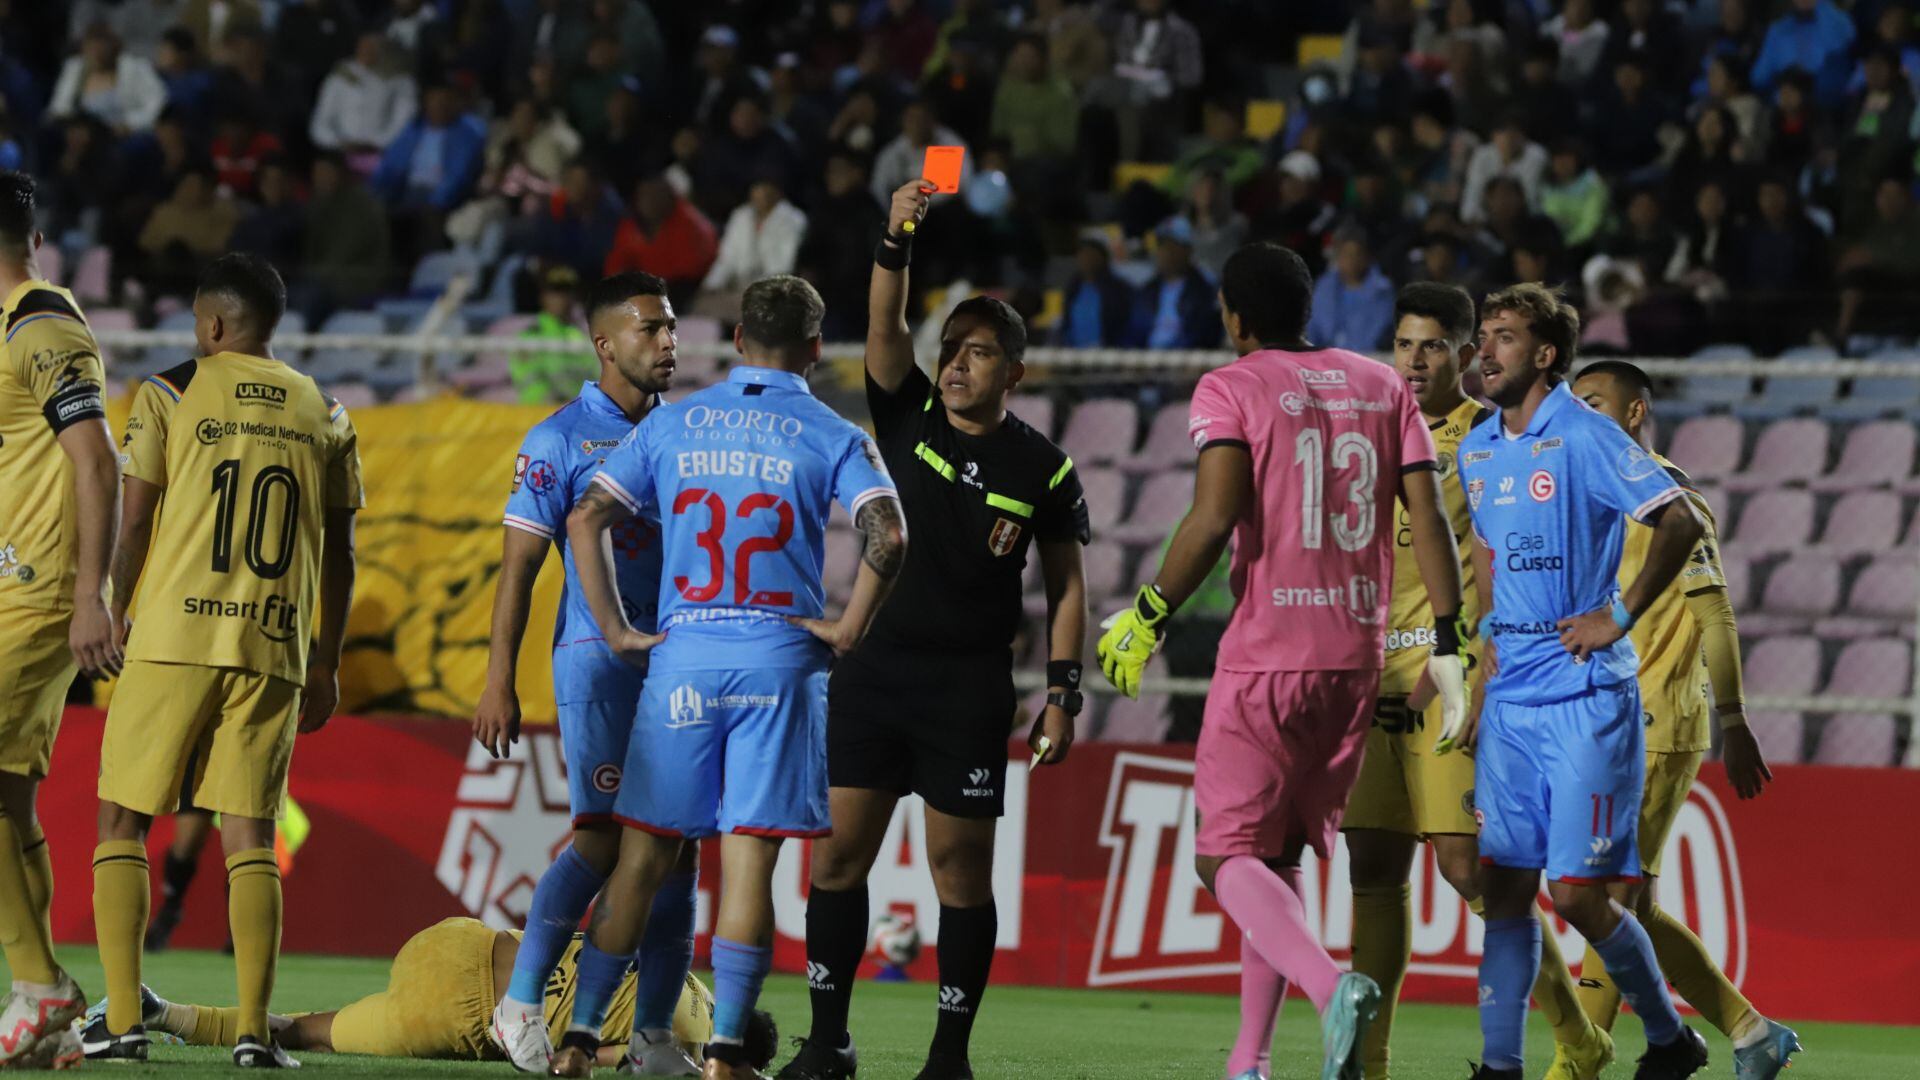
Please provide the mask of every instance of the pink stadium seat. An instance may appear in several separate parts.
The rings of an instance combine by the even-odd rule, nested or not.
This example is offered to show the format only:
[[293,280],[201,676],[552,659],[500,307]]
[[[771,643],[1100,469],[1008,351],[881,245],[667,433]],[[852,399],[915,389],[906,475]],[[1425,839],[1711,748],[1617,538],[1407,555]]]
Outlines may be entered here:
[[415,382],[402,387],[391,395],[389,402],[396,404],[406,404],[431,400],[441,395],[439,391],[426,382]]
[[1078,405],[1069,417],[1061,439],[1062,448],[1083,468],[1088,465],[1113,463],[1131,457],[1137,425],[1137,411],[1132,402],[1116,399],[1094,399]]
[[1909,644],[1897,639],[1879,638],[1852,641],[1843,649],[1835,663],[1824,692],[1829,695],[1880,698],[1909,698],[1912,692],[1911,676],[1913,651]]
[[1784,483],[1809,481],[1825,472],[1829,441],[1829,427],[1823,419],[1794,418],[1772,422],[1760,433],[1751,458],[1743,472],[1727,477],[1726,484],[1733,491],[1755,491],[1769,489]]
[[1139,453],[1120,464],[1123,469],[1138,472],[1151,472],[1174,467],[1192,467],[1195,453],[1187,433],[1188,403],[1184,400],[1166,403],[1154,415]]
[[1920,567],[1912,553],[1882,555],[1866,566],[1854,580],[1846,608],[1849,615],[1874,616],[1912,621],[1920,609]]
[[1793,764],[1804,760],[1804,745],[1805,722],[1803,715],[1797,712],[1771,712],[1761,711],[1749,714],[1749,723],[1765,759],[1771,764]]
[[1899,541],[1903,515],[1900,497],[1889,491],[1851,491],[1841,497],[1829,511],[1819,543],[1840,555],[1877,552],[1893,549]]
[[136,317],[132,311],[120,308],[99,308],[85,311],[86,319],[91,328],[97,331],[129,331],[137,329],[138,325]]
[[104,246],[96,246],[85,251],[77,262],[69,288],[83,305],[95,303],[104,303],[110,298],[112,261],[111,250]]
[[835,529],[826,532],[822,583],[828,596],[838,603],[844,604],[850,595],[858,570],[863,537],[855,531]]
[[1729,602],[1738,617],[1748,606],[1751,595],[1752,579],[1752,568],[1749,560],[1744,554],[1730,553],[1723,548],[1721,552],[1721,563],[1727,582],[1727,590]]
[[509,357],[502,353],[481,353],[465,366],[454,369],[448,376],[449,383],[465,391],[471,391],[506,384],[510,378]]
[[346,406],[349,410],[371,406],[378,403],[378,398],[372,388],[363,383],[348,381],[344,381],[325,387],[326,391],[332,395],[339,404]]
[[1699,478],[1695,477],[1697,489],[1706,502],[1713,517],[1716,532],[1721,533],[1732,525],[1730,514],[1731,496],[1724,487],[1717,484],[1699,482]]
[[1008,410],[1048,439],[1052,439],[1056,412],[1053,398],[1038,394],[1015,394],[1008,399]]
[[1819,680],[1821,661],[1819,641],[1811,636],[1793,635],[1766,638],[1746,648],[1743,666],[1747,691],[1751,693],[1790,696],[1804,696],[1812,694]]
[[1165,539],[1190,508],[1193,494],[1193,473],[1176,469],[1160,472],[1147,478],[1135,499],[1131,512],[1111,530],[1112,535],[1124,542],[1138,544],[1157,544]]
[[1830,716],[1822,726],[1812,760],[1817,764],[1847,766],[1884,767],[1896,764],[1897,725],[1893,716],[1881,713],[1844,713]]
[[49,243],[41,246],[35,254],[42,278],[56,285],[66,285],[64,252],[55,244]]
[[1666,455],[1698,480],[1723,478],[1735,473],[1740,464],[1744,432],[1740,421],[1728,416],[1711,415],[1689,418],[1676,429]]
[[1810,493],[1802,490],[1785,489],[1764,491],[1752,496],[1739,514],[1737,528],[1722,531],[1723,537],[1736,539],[1741,547],[1750,553],[1789,551],[1805,546],[1811,539],[1814,522],[1814,499]]
[[517,404],[519,400],[518,390],[510,385],[500,385],[485,388],[473,397],[477,400],[490,403]]
[[1124,479],[1118,471],[1110,468],[1082,468],[1076,460],[1088,508],[1090,524],[1095,538],[1104,537],[1119,519],[1123,508],[1125,489]]
[[1100,741],[1150,744],[1164,742],[1171,722],[1169,713],[1170,699],[1168,695],[1156,693],[1144,693],[1136,700],[1117,696],[1107,712],[1099,730]]
[[1839,564],[1830,557],[1806,556],[1790,558],[1773,569],[1763,591],[1760,609],[1770,615],[1811,619],[1827,615],[1838,605],[1840,597]]
[[1913,471],[1916,437],[1913,426],[1903,421],[1881,420],[1856,425],[1848,435],[1838,461],[1830,473],[1814,480],[1811,485],[1816,491],[1836,491],[1893,485],[1908,480]]
[[[1125,577],[1126,552],[1118,543],[1096,540],[1085,549],[1083,558],[1087,597],[1097,610],[1100,601],[1122,594],[1129,587]],[[1038,564],[1037,554],[1029,562]],[[1039,586],[1044,597],[1044,583]]]

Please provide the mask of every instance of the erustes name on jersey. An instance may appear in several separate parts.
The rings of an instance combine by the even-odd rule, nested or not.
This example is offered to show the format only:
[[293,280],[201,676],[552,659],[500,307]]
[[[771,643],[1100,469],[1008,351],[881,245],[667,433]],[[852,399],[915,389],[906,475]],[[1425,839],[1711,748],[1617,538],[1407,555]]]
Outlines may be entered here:
[[753,452],[736,450],[684,451],[676,455],[678,476],[683,479],[703,476],[746,477],[783,485],[792,484],[794,467],[791,460]]
[[189,597],[183,599],[183,613],[193,616],[246,619],[255,623],[262,634],[271,640],[278,642],[290,641],[297,631],[298,613],[297,605],[279,596],[268,596],[265,601],[234,601],[211,597]]

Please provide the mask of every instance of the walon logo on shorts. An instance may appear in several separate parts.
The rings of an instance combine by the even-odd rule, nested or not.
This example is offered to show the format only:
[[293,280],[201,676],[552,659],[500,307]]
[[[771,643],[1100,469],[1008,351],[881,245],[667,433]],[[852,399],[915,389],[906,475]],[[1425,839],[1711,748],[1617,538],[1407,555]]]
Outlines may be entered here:
[[995,793],[995,789],[987,784],[993,775],[990,769],[983,768],[971,770],[968,775],[968,782],[973,786],[961,788],[961,795],[968,797],[992,797]]

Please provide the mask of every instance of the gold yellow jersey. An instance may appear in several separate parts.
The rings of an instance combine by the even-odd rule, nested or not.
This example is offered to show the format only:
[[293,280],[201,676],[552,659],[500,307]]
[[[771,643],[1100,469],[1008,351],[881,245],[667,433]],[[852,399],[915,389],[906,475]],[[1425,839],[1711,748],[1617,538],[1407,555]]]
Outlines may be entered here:
[[[1638,620],[1629,635],[1640,659],[1639,682],[1646,726],[1645,741],[1648,752],[1673,753],[1706,750],[1710,745],[1709,718],[1713,703],[1699,626],[1684,602],[1687,594],[1726,585],[1714,520],[1707,502],[1684,471],[1656,453],[1653,457],[1685,492],[1705,524],[1705,532],[1683,569]],[[1623,589],[1638,576],[1646,561],[1654,529],[1628,518],[1618,580]]]
[[[1434,642],[1432,607],[1413,552],[1410,517],[1404,504],[1396,499],[1396,528],[1393,577],[1381,695],[1410,694],[1422,673]],[[1470,398],[1441,421],[1430,423],[1441,485],[1443,508],[1455,534],[1461,557],[1463,620],[1470,626],[1477,624],[1478,612],[1471,555],[1473,541],[1467,499],[1459,478],[1456,460],[1458,445],[1468,432],[1493,413]]]
[[[549,978],[543,1001],[543,1015],[553,1041],[557,1046],[571,1021],[578,982],[578,958],[584,936],[576,933]],[[703,1045],[712,1039],[712,996],[705,984],[689,971],[677,1005],[673,1022],[673,1040],[684,1045]],[[625,1044],[630,1037],[636,1008],[637,978],[631,969],[622,977],[609,1004],[601,1031],[601,1042],[611,1045]]]
[[311,378],[278,361],[234,353],[222,353],[187,362],[141,383],[127,421],[125,475],[166,489],[139,588],[128,659],[239,668],[302,683],[318,594],[323,518],[328,509],[358,509],[364,502],[355,432],[344,408],[322,392]]
[[77,547],[77,514],[71,463],[57,442],[60,432],[79,423],[105,423],[103,397],[104,373],[95,340],[70,292],[43,281],[29,279],[7,295],[0,309],[0,325],[5,326],[4,358],[0,360],[0,604],[61,612],[71,608]]

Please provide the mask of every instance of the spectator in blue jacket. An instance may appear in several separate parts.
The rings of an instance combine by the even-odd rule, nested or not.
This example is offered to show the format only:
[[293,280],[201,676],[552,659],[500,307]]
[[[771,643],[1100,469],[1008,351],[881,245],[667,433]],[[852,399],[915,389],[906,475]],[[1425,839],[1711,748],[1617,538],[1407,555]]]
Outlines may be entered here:
[[1081,239],[1074,254],[1077,271],[1063,292],[1064,308],[1056,330],[1057,344],[1069,347],[1120,347],[1126,344],[1133,307],[1131,290],[1112,270],[1105,236],[1093,235]]
[[487,136],[485,125],[475,116],[461,113],[452,88],[438,84],[425,91],[422,112],[386,147],[371,179],[371,188],[395,209],[427,209],[446,214],[461,205],[471,196],[482,166]]
[[1781,74],[1790,69],[1801,69],[1813,77],[1816,97],[1823,107],[1835,108],[1843,104],[1852,67],[1851,49],[1856,33],[1850,17],[1829,0],[1792,0],[1791,8],[1769,27],[1751,76],[1754,87],[1770,91]]
[[1133,338],[1137,346],[1158,349],[1212,348],[1220,344],[1223,332],[1217,301],[1217,285],[1193,264],[1193,236],[1191,224],[1183,217],[1168,218],[1154,231],[1156,276],[1141,289],[1135,302]]
[[1395,293],[1394,285],[1375,264],[1362,233],[1346,230],[1336,237],[1334,263],[1317,281],[1306,337],[1320,347],[1336,347],[1362,353],[1373,353],[1384,347],[1393,324]]
[[531,251],[547,265],[570,267],[580,279],[594,280],[600,274],[626,209],[589,162],[575,161],[564,170],[558,190],[553,193],[535,225]]

